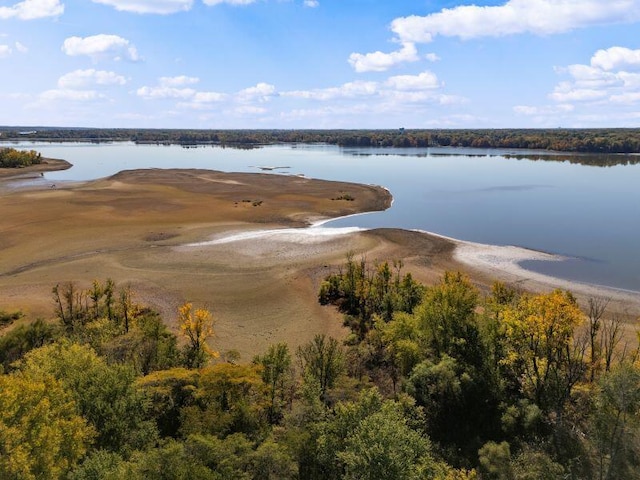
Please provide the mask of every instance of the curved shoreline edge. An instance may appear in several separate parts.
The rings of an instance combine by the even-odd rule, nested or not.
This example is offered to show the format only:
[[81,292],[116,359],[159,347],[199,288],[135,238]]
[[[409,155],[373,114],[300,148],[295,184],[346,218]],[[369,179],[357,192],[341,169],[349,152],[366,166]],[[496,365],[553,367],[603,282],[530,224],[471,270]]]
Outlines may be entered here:
[[[612,287],[559,278],[528,270],[521,266],[520,262],[527,260],[552,261],[564,261],[569,257],[537,251],[517,246],[502,246],[466,241],[419,229],[399,229],[445,240],[453,244],[454,248],[452,256],[453,260],[469,269],[489,276],[494,279],[520,285],[527,289],[537,290],[558,288],[589,297],[601,297],[633,304],[640,302],[640,292]],[[335,237],[362,232],[376,232],[377,228],[345,227],[333,228],[322,226],[334,220],[366,214],[371,212],[361,213],[318,221],[306,227],[271,229],[261,229],[219,233],[209,240],[182,245],[178,248],[202,247],[254,240],[303,244],[315,243],[328,241]]]
[[[561,261],[568,258],[520,247],[484,244],[461,240],[419,229],[403,229],[449,241],[454,245],[452,259],[468,268],[497,279],[522,285],[532,289],[551,288],[560,288],[570,290],[584,295],[605,297],[626,302],[639,303],[639,292],[555,277],[525,269],[518,263],[527,260]],[[180,245],[173,248],[204,247],[214,245],[255,240],[305,244],[324,242],[338,236],[377,230],[376,228],[346,227],[323,227],[327,223],[340,219],[377,212],[381,209],[375,209],[337,217],[309,216],[306,227],[288,227],[269,229],[255,229],[229,230],[215,235],[208,240]],[[20,169],[0,169],[0,180],[9,181],[26,178],[44,172],[70,169],[73,165],[65,160],[45,158],[42,164]],[[389,189],[383,186],[362,184],[363,187],[379,188],[387,194],[384,200],[381,196],[378,201],[386,203],[382,210],[390,209],[395,200]],[[264,175],[264,173],[249,173],[245,175]]]

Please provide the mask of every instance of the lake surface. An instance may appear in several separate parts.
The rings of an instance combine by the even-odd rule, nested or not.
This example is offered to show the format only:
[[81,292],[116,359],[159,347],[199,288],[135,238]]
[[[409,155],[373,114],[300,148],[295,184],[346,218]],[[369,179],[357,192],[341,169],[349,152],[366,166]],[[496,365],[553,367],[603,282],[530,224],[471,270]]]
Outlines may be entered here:
[[341,219],[326,224],[331,227],[394,227],[424,230],[463,240],[496,245],[513,245],[568,256],[569,260],[561,262],[526,261],[520,264],[527,269],[567,279],[631,290],[640,291],[640,165],[588,166],[562,161],[542,161],[538,152],[517,152],[519,158],[507,158],[515,151],[458,149],[452,148],[406,149],[343,148],[324,145],[279,145],[247,150],[216,147],[185,148],[178,146],[119,144],[55,144],[22,143],[8,145],[39,150],[44,156],[68,160],[75,166],[67,171],[47,173],[42,181],[50,183],[100,178],[126,169],[149,168],[199,168],[243,172],[259,172],[261,167],[283,167],[270,172],[282,174],[303,174],[309,177],[382,185],[388,188],[394,196],[393,207],[386,211]]

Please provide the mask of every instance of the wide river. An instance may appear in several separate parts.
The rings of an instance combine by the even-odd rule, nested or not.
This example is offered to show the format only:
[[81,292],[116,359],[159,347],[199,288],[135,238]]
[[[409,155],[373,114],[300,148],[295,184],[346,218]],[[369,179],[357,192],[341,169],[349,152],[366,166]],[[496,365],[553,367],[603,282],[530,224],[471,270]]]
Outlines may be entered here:
[[603,167],[582,165],[566,161],[541,160],[550,157],[539,152],[517,152],[518,158],[510,156],[515,151],[458,149],[452,148],[406,149],[342,148],[324,145],[279,145],[247,150],[216,147],[185,148],[178,146],[136,145],[128,143],[91,145],[81,144],[18,143],[9,146],[39,150],[45,157],[62,158],[75,165],[67,171],[47,173],[42,181],[50,183],[94,179],[110,175],[125,169],[152,168],[201,168],[239,172],[257,172],[266,167],[281,167],[269,171],[280,174],[303,174],[309,177],[382,185],[390,190],[394,198],[393,206],[387,211],[340,219],[326,225],[334,227],[394,227],[423,230],[463,240],[496,245],[513,245],[562,255],[569,258],[561,262],[526,261],[520,264],[527,269],[565,279],[629,290],[640,291],[640,164]]

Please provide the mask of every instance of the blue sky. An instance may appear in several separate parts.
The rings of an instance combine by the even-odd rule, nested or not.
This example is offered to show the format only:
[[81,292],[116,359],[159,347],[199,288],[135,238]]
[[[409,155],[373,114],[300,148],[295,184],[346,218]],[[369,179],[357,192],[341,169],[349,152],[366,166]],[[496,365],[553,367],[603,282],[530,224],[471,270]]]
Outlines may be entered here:
[[420,0],[0,0],[0,124],[111,127],[196,128],[488,128],[529,127],[638,127],[640,123],[640,0],[497,0],[477,2]]

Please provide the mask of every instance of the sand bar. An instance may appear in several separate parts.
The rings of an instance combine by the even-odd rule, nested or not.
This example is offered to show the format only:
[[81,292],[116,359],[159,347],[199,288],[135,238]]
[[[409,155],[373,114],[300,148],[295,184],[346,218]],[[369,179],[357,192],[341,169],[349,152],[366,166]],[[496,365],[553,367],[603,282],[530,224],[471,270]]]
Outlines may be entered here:
[[[32,318],[52,314],[51,287],[57,283],[72,280],[85,287],[95,279],[113,278],[119,285],[130,284],[141,301],[158,309],[174,329],[177,307],[186,300],[210,307],[217,321],[214,347],[222,351],[237,349],[246,360],[278,341],[287,341],[294,347],[309,340],[315,333],[345,335],[340,316],[334,309],[317,304],[317,293],[321,280],[343,263],[348,251],[373,261],[401,259],[418,280],[428,283],[436,281],[446,270],[466,270],[479,287],[486,290],[495,278],[538,292],[563,287],[576,292],[583,301],[589,296],[613,298],[612,307],[636,319],[640,306],[637,294],[616,295],[607,290],[545,277],[522,269],[516,262],[547,255],[522,249],[474,244],[427,233],[394,229],[328,229],[318,224],[321,220],[388,208],[393,198],[383,187],[308,179],[295,176],[252,173],[226,173],[201,170],[153,169],[122,172],[109,178],[84,183],[64,184],[53,190],[38,185],[14,191],[3,187],[9,176],[0,177],[0,301],[0,310],[22,309]],[[347,194],[355,200],[337,200]]]

